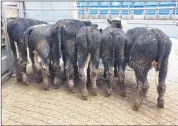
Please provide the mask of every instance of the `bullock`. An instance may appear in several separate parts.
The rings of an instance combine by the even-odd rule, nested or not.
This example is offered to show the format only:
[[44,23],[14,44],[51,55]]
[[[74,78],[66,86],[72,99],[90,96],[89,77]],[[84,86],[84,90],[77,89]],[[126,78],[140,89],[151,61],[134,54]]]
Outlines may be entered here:
[[[27,28],[34,25],[41,24],[47,24],[47,23],[42,21],[31,19],[17,18],[17,19],[10,21],[7,25],[7,30],[10,40],[10,45],[14,58],[14,62],[16,73],[16,77],[17,81],[23,81],[26,85],[27,79],[26,73],[27,57],[27,53],[26,46],[23,40],[23,35]],[[17,46],[20,53],[20,57],[22,58],[22,61],[20,65],[21,65],[22,69],[22,75],[20,69],[18,62],[16,49],[15,44],[16,41],[17,45]]]
[[135,102],[133,106],[133,110],[138,110],[141,105],[142,102],[144,97],[146,96],[149,86],[147,78],[148,71],[153,67],[157,68],[156,69],[156,73],[158,74],[159,72],[159,79],[157,87],[158,94],[157,105],[160,108],[164,108],[164,95],[166,88],[165,80],[166,78],[168,66],[168,62],[170,51],[171,51],[172,43],[168,36],[160,30],[156,28],[137,27],[127,31],[126,36],[127,36],[126,49],[125,56],[126,54],[126,61],[129,66],[134,69],[137,83],[137,94]]
[[[59,77],[58,73],[60,73],[60,68],[53,64],[55,62],[58,53],[57,51],[55,52],[56,49],[58,45],[56,45],[52,44],[53,40],[53,39],[51,36],[51,29],[52,25],[48,24],[43,24],[41,25],[37,25],[29,27],[24,33],[24,39],[27,46],[29,48],[29,52],[30,58],[32,62],[32,68],[35,74],[35,76],[36,82],[40,82],[44,80],[44,89],[49,89],[50,86],[54,84],[56,84],[55,86],[57,86],[57,83],[59,83],[59,79],[58,79],[54,77]],[[56,80],[55,83],[54,83],[54,79]],[[41,59],[42,61],[39,60]],[[39,63],[40,61],[40,65]],[[58,82],[56,82],[57,80]]]
[[[59,59],[61,58],[61,54],[64,64],[64,70],[68,86],[70,91],[74,93],[75,91],[73,79],[74,79],[74,73],[78,76],[77,56],[76,50],[77,52],[76,43],[76,35],[81,27],[93,25],[92,24],[90,21],[82,21],[71,19],[62,19],[64,20],[60,20],[53,25],[51,31],[51,35],[54,39],[53,43],[56,45],[57,43],[58,45],[58,54],[56,58]],[[56,61],[55,65],[56,64],[60,65],[59,64],[59,61]]]
[[[125,67],[125,47],[126,37],[122,29],[121,21],[119,20],[108,20],[108,21],[110,24],[110,26],[109,26],[102,31],[101,50],[101,58],[103,62],[104,66],[104,74],[106,78],[107,81],[106,96],[110,96],[112,92],[112,78],[113,80],[112,71],[113,66],[116,69],[114,70],[115,76],[118,75],[118,83],[120,87],[122,96],[125,96],[125,88],[124,83],[125,73],[124,75]],[[118,72],[117,70],[118,68]]]
[[[96,72],[99,66],[100,54],[101,36],[99,29],[97,29],[97,25],[93,26],[81,27],[76,36],[77,55],[77,59],[79,70],[79,77],[81,81],[82,85],[82,98],[85,100],[87,100],[88,92],[86,85],[88,79],[86,78],[89,77],[90,81],[91,79],[92,89],[92,95],[96,96],[97,94],[97,88],[96,84],[97,72]],[[87,73],[88,74],[90,75],[87,76]],[[88,68],[88,72],[87,70]]]

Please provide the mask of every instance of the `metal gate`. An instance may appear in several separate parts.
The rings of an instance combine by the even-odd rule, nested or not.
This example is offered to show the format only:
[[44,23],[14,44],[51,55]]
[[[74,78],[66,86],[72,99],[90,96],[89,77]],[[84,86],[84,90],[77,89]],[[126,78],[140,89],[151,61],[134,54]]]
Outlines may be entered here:
[[19,9],[18,11],[18,2],[1,2],[2,11],[1,14],[1,79],[2,83],[6,80],[7,80],[10,75],[11,75],[13,71],[13,67],[14,61],[13,63],[13,58],[10,47],[9,40],[7,32],[7,21],[18,17],[19,14],[18,13]]

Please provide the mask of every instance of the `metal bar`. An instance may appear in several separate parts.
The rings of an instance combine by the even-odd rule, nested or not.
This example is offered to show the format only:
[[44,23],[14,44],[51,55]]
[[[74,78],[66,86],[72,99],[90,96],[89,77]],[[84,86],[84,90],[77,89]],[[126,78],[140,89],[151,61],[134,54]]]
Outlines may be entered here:
[[19,17],[22,17],[23,10],[21,4],[20,0],[19,2]]
[[[23,10],[27,9],[26,8],[25,3],[26,2],[22,1]],[[26,17],[26,11],[22,11],[24,12],[23,15],[25,19]]]
[[[174,9],[178,8],[178,7],[158,7],[154,8],[129,8],[131,10],[154,10],[157,9],[155,10],[168,9]],[[89,10],[128,10],[128,8],[87,8]],[[69,9],[74,10],[82,10],[86,8],[72,8],[73,9],[69,8],[53,8],[54,11],[57,10],[55,11],[60,10],[71,10]],[[28,9],[24,9],[27,10],[53,10],[50,8],[26,8]]]
[[10,76],[9,77],[10,73],[8,69],[7,71],[6,71],[2,74],[1,79],[2,84],[4,84],[4,83]]
[[17,7],[4,5],[4,8],[14,9],[18,9],[16,10],[20,9]]
[[176,1],[176,5],[174,13],[174,24],[175,22],[176,16],[178,5],[177,7],[177,3]]
[[[127,24],[145,24],[158,25],[158,24],[161,25],[176,25],[176,23],[173,23],[172,20],[168,21],[164,20],[166,21],[162,23],[161,24],[159,20],[154,21],[152,20],[149,21],[148,19],[146,23],[145,20],[139,20],[141,21],[137,20],[139,21],[133,21],[135,20],[131,21],[129,20],[128,19]],[[101,20],[103,21],[93,21],[91,22],[98,23],[107,23],[107,21],[105,20]],[[42,21],[50,22],[54,22],[54,23],[58,21],[59,20],[44,20]],[[80,19],[83,20],[91,20],[89,19]],[[122,20],[125,21],[127,20]]]
[[[7,18],[6,18],[4,10],[5,8],[4,2],[1,2],[2,6],[2,14],[1,12],[3,19],[4,24],[3,22],[3,24],[5,28],[4,35],[5,37],[6,35],[5,39],[5,43],[6,41],[5,45],[8,58],[8,60],[7,64],[9,67],[9,69],[10,73],[8,74],[11,74],[13,69],[14,68],[10,68],[13,67],[13,59],[12,61],[13,58],[11,54],[10,43],[9,42],[9,38],[6,30],[7,28]],[[11,65],[12,63],[12,67]]]

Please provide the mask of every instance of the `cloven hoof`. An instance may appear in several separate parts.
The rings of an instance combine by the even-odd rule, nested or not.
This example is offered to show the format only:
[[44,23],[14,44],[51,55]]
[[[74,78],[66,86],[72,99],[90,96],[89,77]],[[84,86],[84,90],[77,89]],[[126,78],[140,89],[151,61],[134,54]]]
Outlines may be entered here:
[[164,108],[164,99],[162,98],[158,98],[157,103],[157,107],[160,108]]

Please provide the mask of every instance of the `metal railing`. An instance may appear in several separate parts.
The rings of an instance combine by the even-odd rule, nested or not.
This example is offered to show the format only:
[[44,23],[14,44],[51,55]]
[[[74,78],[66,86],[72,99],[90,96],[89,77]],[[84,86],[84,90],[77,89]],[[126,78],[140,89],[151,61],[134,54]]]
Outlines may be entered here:
[[[126,10],[130,11],[139,10],[144,10],[143,13],[144,16],[148,16],[148,13],[147,15],[146,10],[156,10],[155,13],[155,15],[158,15],[158,10],[163,10],[165,9],[174,10],[174,14],[172,11],[173,20],[175,24],[176,15],[178,7],[176,6],[174,7],[156,7],[144,8],[146,7],[142,8],[85,8],[87,7],[83,8],[30,8],[22,9],[22,13],[23,11],[24,13],[29,10],[32,11],[70,11],[68,12],[73,11],[78,11],[83,10],[84,12],[84,14],[79,14],[79,12],[77,12],[78,16],[84,15],[84,20],[88,19],[87,18],[87,15],[91,15],[90,12],[90,10],[97,10],[97,14],[95,15],[101,15],[103,14],[99,14],[100,10],[108,10],[108,16],[109,18],[111,14],[112,16],[111,11],[112,10],[120,10],[118,11]],[[113,16],[122,15],[123,15],[120,11],[119,14]],[[50,20],[52,21],[47,20],[50,22],[54,22],[56,20]],[[170,15],[170,10],[169,13]],[[129,16],[129,13],[128,14]]]
[[[55,10],[53,11],[57,10],[55,11],[60,10],[84,10],[85,8],[28,8],[24,10]],[[151,7],[153,8],[129,8],[129,10],[154,10],[169,9],[178,9],[178,7],[155,7],[157,8]],[[128,8],[86,8],[88,10],[128,10]]]

